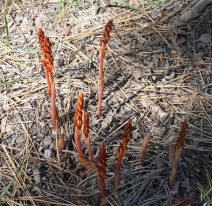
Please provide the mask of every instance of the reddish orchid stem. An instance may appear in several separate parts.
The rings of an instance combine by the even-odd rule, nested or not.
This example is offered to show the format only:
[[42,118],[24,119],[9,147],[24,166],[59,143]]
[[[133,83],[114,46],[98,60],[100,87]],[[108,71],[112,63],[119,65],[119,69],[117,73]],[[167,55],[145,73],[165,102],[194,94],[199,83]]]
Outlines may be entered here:
[[51,85],[49,77],[49,71],[48,73],[47,69],[43,69],[45,70],[45,75],[47,83],[47,92],[49,96],[50,99],[51,96]]
[[38,37],[42,58],[41,62],[44,68],[47,84],[48,87],[47,92],[49,96],[51,105],[51,110],[52,126],[52,130],[53,134],[56,134],[57,130],[57,126],[59,125],[59,119],[56,105],[55,100],[56,102],[55,86],[53,74],[53,61],[51,48],[51,44],[48,37],[45,37],[44,33],[40,27],[38,30]]
[[64,130],[63,126],[61,126],[61,130],[60,137],[58,139],[58,151],[61,152],[62,152],[62,151],[64,148]]
[[93,157],[91,143],[89,136],[89,113],[87,112],[85,112],[84,119],[83,129],[84,139],[86,142],[88,150],[89,157],[90,161],[94,162]]
[[87,142],[87,144],[89,156],[90,161],[94,162],[93,157],[91,143],[90,138],[88,138],[86,142]]
[[98,159],[98,163],[97,167],[98,173],[97,177],[98,179],[98,184],[100,192],[100,196],[102,197],[106,196],[105,180],[104,182],[104,180],[106,176],[106,165],[107,167],[106,160],[107,157],[105,144],[104,141],[100,146]]
[[117,189],[120,184],[120,166],[119,168],[117,164],[115,164],[114,169],[115,183],[115,189]]
[[169,161],[171,165],[173,165],[175,154],[175,148],[173,143],[171,142],[169,146]]
[[104,79],[103,64],[103,60],[105,55],[106,49],[106,44],[107,44],[110,37],[110,33],[112,29],[112,24],[113,26],[112,20],[109,20],[106,25],[104,31],[103,36],[103,40],[100,41],[100,58],[99,71],[100,83],[99,88],[99,97],[97,105],[97,108],[98,118],[101,118],[102,114],[101,110],[102,108],[102,103],[104,87]]
[[174,160],[173,162],[171,174],[169,178],[169,187],[172,188],[174,184],[174,180],[176,175],[177,169],[177,164],[180,157],[183,151],[184,142],[186,137],[186,130],[188,126],[187,122],[185,121],[183,121],[182,124],[178,139],[178,142],[177,140],[174,156]]
[[75,132],[75,143],[78,154],[78,156],[83,157],[84,157],[83,150],[82,152],[82,147],[80,137],[80,132],[76,127]]
[[105,182],[103,178],[101,176],[97,175],[97,179],[100,192],[100,196],[102,197],[106,196],[106,189]]
[[150,134],[145,134],[143,142],[141,148],[141,156],[140,157],[141,161],[144,161],[146,159],[147,155],[147,150],[150,137]]
[[101,118],[102,114],[101,110],[102,106],[102,102],[104,89],[104,78],[103,65],[103,61],[105,53],[105,48],[106,48],[102,40],[101,44],[100,57],[99,72],[100,81],[99,96],[98,102],[97,106],[98,118]]
[[57,110],[55,102],[56,101],[55,88],[54,80],[51,85],[51,95],[50,99],[51,105],[51,109],[52,125],[52,133],[55,134],[57,133]]
[[118,155],[117,153],[118,157],[117,164],[116,163],[114,167],[115,183],[115,188],[117,188],[120,184],[120,170],[122,159],[122,158],[125,154],[127,149],[127,144],[131,137],[131,129],[132,127],[131,120],[129,120],[126,125],[124,129],[124,131],[122,135],[122,140],[121,138],[120,146],[118,148]]

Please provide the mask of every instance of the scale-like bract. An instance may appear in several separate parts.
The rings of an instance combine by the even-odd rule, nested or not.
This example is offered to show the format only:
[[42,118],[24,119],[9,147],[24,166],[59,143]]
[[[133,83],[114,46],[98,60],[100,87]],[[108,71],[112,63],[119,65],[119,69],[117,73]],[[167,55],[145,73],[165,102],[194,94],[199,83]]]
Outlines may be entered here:
[[126,125],[124,129],[124,131],[122,135],[122,140],[121,138],[120,147],[119,145],[117,153],[118,157],[117,166],[119,167],[121,166],[121,162],[122,158],[125,154],[127,149],[127,144],[129,141],[131,137],[131,129],[132,127],[131,120],[129,120]]
[[79,92],[79,93],[75,109],[74,122],[74,124],[76,128],[76,130],[80,131],[81,130],[82,122],[82,117],[83,101],[83,96],[82,92]]

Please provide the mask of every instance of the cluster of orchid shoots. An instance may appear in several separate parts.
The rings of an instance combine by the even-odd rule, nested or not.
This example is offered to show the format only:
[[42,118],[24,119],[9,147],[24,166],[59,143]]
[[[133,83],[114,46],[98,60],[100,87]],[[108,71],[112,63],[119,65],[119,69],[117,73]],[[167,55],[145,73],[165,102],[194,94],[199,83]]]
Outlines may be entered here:
[[[100,145],[98,159],[98,164],[96,165],[93,158],[92,151],[91,142],[89,136],[89,115],[88,111],[84,112],[83,116],[83,93],[79,92],[75,110],[74,122],[75,128],[75,144],[78,155],[78,159],[86,170],[92,170],[97,169],[98,173],[97,176],[101,199],[102,205],[107,205],[107,202],[105,198],[106,194],[105,177],[106,179],[106,161],[107,157],[106,150],[106,146],[104,142]],[[64,145],[64,129],[61,124],[56,105],[56,99],[55,84],[53,74],[53,61],[51,48],[51,44],[48,37],[45,36],[43,31],[40,27],[38,30],[38,36],[40,47],[42,57],[41,62],[44,68],[47,84],[47,92],[49,96],[51,107],[52,130],[53,134],[57,135],[58,129],[60,126],[61,130],[59,138],[56,137],[56,148],[58,152],[62,152]],[[106,51],[106,45],[110,37],[110,33],[112,29],[113,22],[111,20],[106,24],[103,35],[103,40],[100,41],[100,61],[99,70],[100,82],[99,97],[97,107],[98,116],[100,119],[102,115],[101,111],[103,93],[104,89],[104,82],[103,61]],[[129,119],[125,126],[117,153],[117,162],[114,167],[115,184],[115,188],[117,189],[120,184],[120,170],[121,166],[122,158],[125,154],[127,149],[127,144],[131,137],[131,130],[132,126],[131,121]],[[176,173],[178,160],[182,152],[183,147],[186,133],[187,124],[185,120],[182,125],[181,131],[175,149],[173,144],[170,145],[169,158],[170,162],[173,166],[169,181],[170,189],[173,185]],[[150,138],[150,134],[146,134],[141,149],[141,154],[140,158],[142,162],[146,159],[148,143]],[[89,158],[85,156],[82,149],[81,138],[81,129],[88,149],[88,154]]]

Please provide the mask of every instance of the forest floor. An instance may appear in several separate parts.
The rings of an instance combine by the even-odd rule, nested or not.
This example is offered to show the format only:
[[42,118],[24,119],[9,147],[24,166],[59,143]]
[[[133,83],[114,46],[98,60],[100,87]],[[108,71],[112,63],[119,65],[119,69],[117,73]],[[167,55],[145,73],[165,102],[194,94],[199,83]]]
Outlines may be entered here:
[[[108,205],[144,206],[155,205],[191,205],[200,206],[206,203],[210,205],[212,201],[211,191],[212,187],[212,65],[211,40],[212,6],[207,7],[199,18],[185,23],[180,22],[179,18],[187,2],[183,0],[138,0],[122,1],[118,0],[96,1],[81,1],[73,3],[59,0],[40,1],[36,0],[9,0],[7,5],[2,3],[0,23],[0,166],[0,200],[3,205],[99,205],[99,191],[95,171],[85,171],[79,162],[74,142],[74,117],[76,100],[80,90],[84,96],[84,110],[90,113],[90,133],[95,163],[97,163],[99,146],[103,140],[107,146],[107,175],[106,182]],[[50,38],[54,60],[54,72],[56,87],[56,102],[60,118],[65,128],[65,147],[62,153],[58,156],[53,147],[55,137],[52,133],[52,124],[50,114],[50,106],[44,70],[40,62],[40,54],[37,33],[38,27],[42,27],[46,35]],[[103,98],[102,119],[97,119],[97,106],[99,83],[99,42],[102,38],[105,25],[111,18],[114,22],[104,61],[105,86]],[[169,144],[177,141],[181,125],[184,120],[188,122],[187,136],[182,155],[179,161],[174,187],[169,189],[168,182],[172,167],[169,161]],[[113,167],[117,159],[117,151],[124,126],[129,119],[132,119],[132,137],[128,145],[128,149],[123,159],[121,170],[121,182],[118,192],[115,191]],[[151,135],[145,164],[140,162],[141,147],[145,134]],[[87,154],[86,144],[82,141],[84,153]]]

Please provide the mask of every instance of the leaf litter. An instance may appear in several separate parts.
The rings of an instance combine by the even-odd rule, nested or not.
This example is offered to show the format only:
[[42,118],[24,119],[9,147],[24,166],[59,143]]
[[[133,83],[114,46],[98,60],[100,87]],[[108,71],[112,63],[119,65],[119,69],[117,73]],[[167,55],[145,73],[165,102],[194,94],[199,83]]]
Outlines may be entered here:
[[[79,163],[73,139],[74,133],[74,116],[76,99],[79,91],[84,92],[85,106],[90,114],[90,136],[93,149],[94,161],[97,161],[100,143],[104,140],[107,146],[107,155],[108,175],[106,179],[107,195],[107,202],[111,205],[176,205],[180,202],[186,204],[187,198],[191,198],[193,203],[187,204],[200,205],[206,200],[210,200],[209,196],[202,200],[201,196],[208,184],[207,177],[212,175],[211,164],[211,148],[212,144],[211,135],[211,104],[211,40],[210,25],[212,14],[210,9],[204,11],[200,17],[187,23],[178,23],[180,13],[186,5],[178,0],[173,1],[164,1],[161,5],[154,1],[130,1],[124,4],[113,1],[100,2],[96,14],[93,13],[93,5],[89,2],[79,2],[75,8],[66,3],[64,16],[59,17],[58,8],[58,1],[41,3],[37,1],[9,4],[7,10],[7,17],[10,40],[10,47],[7,41],[3,18],[0,21],[1,25],[0,30],[1,38],[0,51],[0,83],[18,81],[13,84],[2,84],[0,88],[0,103],[1,135],[0,144],[1,188],[5,188],[14,176],[15,181],[1,199],[2,203],[13,205],[98,205],[99,189],[93,173],[84,171]],[[38,50],[37,27],[42,27],[51,40],[55,67],[56,103],[61,120],[65,126],[65,141],[64,150],[60,153],[60,163],[51,143],[55,141],[51,132],[52,128],[50,113],[50,106],[48,98],[44,71],[39,61],[40,57]],[[105,88],[103,98],[102,111],[103,119],[97,119],[96,105],[97,101],[98,84],[99,46],[105,23],[111,19],[114,23],[104,60],[105,78]],[[168,161],[168,146],[171,141],[177,141],[182,120],[187,120],[188,127],[184,150],[178,164],[178,170],[172,191],[168,187],[168,180],[171,170],[171,166]],[[121,181],[118,194],[115,192],[113,170],[117,155],[117,150],[125,123],[132,118],[132,138],[128,144],[128,148],[121,167]],[[147,156],[144,162],[140,161],[141,146],[146,133],[151,135],[147,150]],[[20,167],[19,175],[15,177],[15,173]],[[23,159],[25,163],[23,167],[20,166]]]

